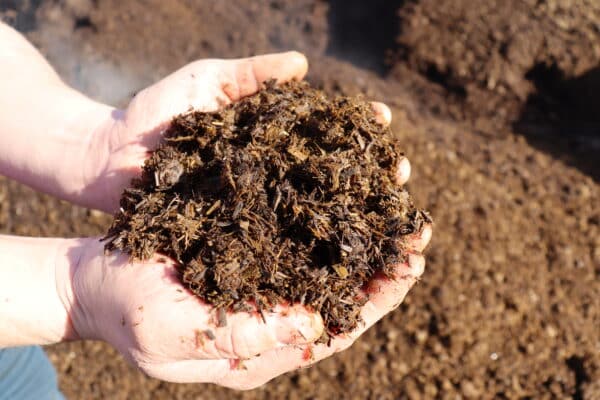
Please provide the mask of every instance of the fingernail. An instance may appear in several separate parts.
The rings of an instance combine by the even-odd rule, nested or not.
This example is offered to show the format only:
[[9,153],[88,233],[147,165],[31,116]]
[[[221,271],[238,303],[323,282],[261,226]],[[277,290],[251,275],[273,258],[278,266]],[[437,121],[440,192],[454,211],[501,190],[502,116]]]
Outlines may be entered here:
[[418,238],[416,240],[415,246],[416,250],[420,252],[424,250],[426,248],[430,241],[432,236],[432,229],[431,225],[427,224],[423,228],[419,234]]
[[397,166],[397,172],[396,177],[398,185],[403,185],[409,180],[411,172],[411,165],[407,157],[402,156],[399,160]]
[[392,115],[391,111],[388,106],[383,103],[377,102],[372,102],[371,105],[376,117],[377,122],[382,125],[386,126],[390,125],[392,119]]
[[384,123],[387,125],[391,124],[392,118],[392,114],[390,109],[386,105],[382,105],[380,108],[380,109],[382,116],[382,120],[386,122]]
[[410,268],[411,275],[416,278],[419,278],[423,274],[425,266],[425,259],[422,255],[410,253],[408,256],[408,264]]

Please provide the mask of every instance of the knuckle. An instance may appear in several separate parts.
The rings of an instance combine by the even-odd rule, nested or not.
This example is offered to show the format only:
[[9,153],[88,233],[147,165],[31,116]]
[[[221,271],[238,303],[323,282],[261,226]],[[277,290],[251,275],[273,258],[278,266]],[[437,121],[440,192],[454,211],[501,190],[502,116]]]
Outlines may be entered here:
[[235,357],[243,359],[249,359],[259,354],[277,347],[278,343],[277,336],[274,330],[265,325],[261,322],[257,322],[254,317],[249,317],[237,319],[235,324],[231,327],[230,338],[231,351]]
[[221,81],[221,90],[230,101],[233,101],[239,99],[241,90],[240,87],[235,80],[227,77]]

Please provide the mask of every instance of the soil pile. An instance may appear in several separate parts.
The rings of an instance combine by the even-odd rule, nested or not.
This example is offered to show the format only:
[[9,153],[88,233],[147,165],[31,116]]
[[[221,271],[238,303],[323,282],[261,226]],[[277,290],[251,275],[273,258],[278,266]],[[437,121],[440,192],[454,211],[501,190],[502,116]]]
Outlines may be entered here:
[[283,301],[300,302],[321,313],[329,336],[352,330],[359,319],[360,307],[367,301],[360,290],[377,271],[391,277],[394,264],[403,261],[404,237],[418,231],[429,218],[426,213],[415,208],[407,191],[398,187],[396,180],[400,151],[389,130],[377,123],[368,101],[343,97],[330,100],[304,82],[291,82],[278,86],[271,80],[262,91],[216,113],[191,112],[176,117],[165,135],[166,141],[151,156],[144,166],[142,177],[123,193],[120,210],[108,234],[107,250],[120,249],[139,259],[147,259],[158,251],[179,261],[182,281],[195,294],[222,310],[251,311],[250,301],[261,311]]
[[598,66],[600,62],[600,3],[594,0],[568,1],[489,1],[474,6],[470,1],[450,1],[423,0],[407,3],[398,9],[399,21],[396,54],[397,59],[390,75],[397,79],[408,79],[411,71],[416,71],[444,88],[447,96],[436,105],[436,110],[443,116],[474,121],[477,129],[491,136],[502,134],[502,127],[516,122],[518,132],[530,136],[532,126],[543,125],[548,132],[567,134],[555,131],[564,123],[579,132],[591,130],[585,125],[593,122],[597,126],[597,110],[600,103],[591,86],[597,86]]

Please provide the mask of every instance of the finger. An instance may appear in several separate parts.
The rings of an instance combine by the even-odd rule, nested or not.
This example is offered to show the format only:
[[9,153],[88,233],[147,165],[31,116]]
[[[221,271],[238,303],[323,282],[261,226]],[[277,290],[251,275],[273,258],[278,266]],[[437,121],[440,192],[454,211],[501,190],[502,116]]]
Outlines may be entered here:
[[416,252],[422,252],[426,248],[430,241],[432,236],[432,226],[430,223],[426,223],[420,231],[412,235],[408,240],[408,244],[409,250]]
[[237,389],[252,389],[260,386],[281,375],[294,370],[307,367],[348,348],[353,344],[354,340],[349,337],[346,338],[339,338],[332,341],[331,346],[324,344],[310,344],[302,346],[292,346],[276,349],[248,360],[243,360],[242,363],[229,368],[215,383]]
[[226,94],[230,101],[236,101],[243,97],[256,93],[262,86],[263,82],[273,79],[280,83],[295,79],[300,80],[306,75],[308,68],[308,62],[305,56],[301,53],[294,51],[290,52],[271,54],[242,59],[225,61],[229,70],[230,76],[223,75],[222,90]]
[[[370,102],[374,113],[376,121],[380,124],[386,127],[390,125],[392,120],[392,115],[391,111],[387,105],[383,103],[379,102]],[[409,160],[405,157],[402,156],[399,160],[397,168],[397,185],[404,185],[409,179],[411,171],[411,166]]]
[[387,105],[383,103],[379,102],[371,102],[371,106],[375,115],[375,118],[377,122],[385,127],[390,126],[392,119],[392,115],[391,111]]
[[[294,344],[313,342],[321,336],[323,331],[323,323],[320,315],[310,312],[301,305],[278,305],[271,311],[257,312],[255,307],[248,305],[250,312],[243,311],[226,314],[224,318],[220,318],[213,307],[203,302],[196,296],[182,288],[174,266],[163,264],[150,264],[144,266],[147,271],[157,270],[151,277],[163,282],[154,298],[143,307],[138,306],[129,313],[136,317],[130,321],[125,321],[128,329],[132,329],[140,345],[152,344],[153,361],[162,362],[173,360],[235,358],[247,358],[274,348]],[[172,312],[173,307],[177,307],[177,313]]]
[[407,263],[396,266],[394,277],[390,279],[381,277],[374,278],[365,290],[371,297],[362,309],[361,316],[364,322],[351,333],[335,337],[329,345],[323,344],[312,344],[278,347],[264,352],[257,356],[246,359],[197,360],[188,360],[159,364],[139,365],[148,374],[156,378],[173,382],[213,382],[232,388],[245,390],[255,388],[282,374],[295,369],[306,367],[350,347],[361,334],[389,312],[398,306],[414,283],[423,272],[425,261],[420,254],[410,254]]
[[196,342],[196,346],[204,346],[204,352],[216,354],[221,358],[240,359],[246,359],[275,348],[296,344],[303,344],[315,342],[322,334],[324,328],[322,320],[319,314],[308,312],[301,304],[290,307],[281,305],[276,307],[274,311],[261,314],[257,312],[250,313],[244,312],[232,314],[227,321],[227,326],[215,328],[215,339],[205,341],[201,343]]
[[333,339],[329,344],[311,344],[278,348],[250,359],[243,361],[243,368],[231,368],[217,382],[226,385],[231,382],[235,382],[236,387],[245,389],[257,387],[282,374],[300,368],[304,368],[350,347],[361,334],[400,304],[410,289],[423,272],[425,262],[423,257],[415,254],[409,256],[409,262],[396,266],[394,279],[380,277],[374,278],[366,290],[370,297],[369,301],[362,307],[361,314],[363,323],[350,333],[341,335]]
[[220,360],[185,360],[172,362],[158,363],[150,363],[138,362],[137,365],[141,370],[149,376],[164,381],[176,383],[210,383],[219,381],[221,377],[229,372],[230,360],[218,359]]
[[394,275],[390,277],[380,275],[376,275],[363,290],[369,295],[369,300],[365,305],[361,311],[361,316],[364,322],[365,329],[371,326],[385,315],[399,306],[410,289],[416,281],[420,278],[424,271],[425,265],[425,260],[423,256],[415,253],[408,254],[408,262],[398,264],[394,270]]
[[266,382],[256,379],[257,374],[246,373],[248,369],[247,363],[252,363],[252,369],[259,368],[264,371],[271,371],[271,366],[263,364],[268,359],[259,357],[258,358],[262,363],[255,365],[255,361],[245,360],[188,360],[158,364],[152,364],[138,363],[139,368],[151,377],[165,381],[176,383],[215,383],[228,388],[240,390],[247,390],[255,388]]
[[401,186],[407,183],[410,177],[411,171],[411,165],[408,158],[401,156],[398,162],[397,170],[396,175],[396,183]]

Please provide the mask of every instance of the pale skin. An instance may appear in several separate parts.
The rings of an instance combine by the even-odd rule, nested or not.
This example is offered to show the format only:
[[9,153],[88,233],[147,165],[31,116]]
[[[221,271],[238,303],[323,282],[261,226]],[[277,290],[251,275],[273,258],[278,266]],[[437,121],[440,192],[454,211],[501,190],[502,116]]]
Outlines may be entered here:
[[[368,328],[399,305],[423,272],[425,262],[422,253],[431,238],[431,226],[427,226],[408,241],[409,257],[405,264],[395,265],[395,278],[375,277],[364,290],[369,299],[361,313],[364,322],[355,331],[335,337],[329,346],[312,344],[322,335],[323,323],[321,317],[300,305],[282,304],[265,315],[265,321],[256,313],[228,313],[226,327],[217,327],[214,309],[185,290],[177,280],[174,263],[159,256],[145,263],[130,263],[126,255],[115,253],[106,255],[98,238],[66,239],[46,239],[0,236],[0,347],[55,343],[68,340],[96,339],[110,343],[130,362],[152,377],[173,382],[210,382],[237,389],[254,388],[288,371],[307,366],[349,347]],[[191,108],[212,111],[257,91],[263,81],[273,77],[281,82],[304,77],[308,67],[306,58],[296,51],[235,60],[199,60],[191,63],[137,94],[125,110],[120,110],[94,101],[66,86],[42,56],[17,32],[0,23],[0,76],[5,77],[0,82],[0,173],[39,190],[80,205],[113,213],[117,209],[120,192],[139,171],[149,151],[159,143],[165,127],[173,116]],[[381,103],[372,103],[379,123],[390,124],[390,109]],[[404,158],[397,170],[398,185],[404,184],[410,176],[410,163]]]

